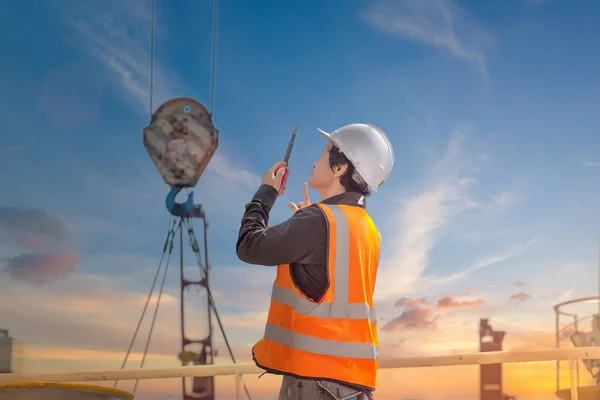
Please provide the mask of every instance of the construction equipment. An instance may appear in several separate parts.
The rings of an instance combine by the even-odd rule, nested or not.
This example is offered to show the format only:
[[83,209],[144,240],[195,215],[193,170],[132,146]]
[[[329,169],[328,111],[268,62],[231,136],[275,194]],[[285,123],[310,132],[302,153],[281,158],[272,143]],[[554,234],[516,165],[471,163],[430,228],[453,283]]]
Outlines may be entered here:
[[[154,28],[156,0],[151,0],[152,8],[150,26],[150,122],[143,131],[143,144],[164,182],[171,187],[165,202],[171,216],[161,258],[144,307],[121,367],[124,368],[130,355],[162,268],[162,279],[140,366],[144,366],[162,295],[172,253],[178,236],[180,288],[180,318],[181,345],[178,357],[183,365],[213,365],[214,359],[212,316],[216,318],[232,361],[236,361],[217,310],[209,285],[209,264],[207,232],[208,225],[204,208],[199,204],[194,203],[193,192],[188,192],[187,202],[177,203],[174,198],[180,191],[194,188],[217,149],[219,144],[219,132],[213,124],[216,63],[218,0],[213,0],[213,43],[209,108],[189,97],[174,98],[165,102],[153,113],[154,73]],[[195,287],[206,292],[207,316],[205,337],[191,338],[187,335],[184,311],[185,301],[184,290]],[[186,386],[186,378],[182,377],[183,400],[215,400],[214,376],[193,376],[191,391]],[[199,272],[199,279],[188,279],[184,273],[184,229],[187,234]],[[193,219],[200,219],[203,226],[203,252],[194,232]],[[137,379],[132,392],[134,396],[138,385]],[[244,384],[248,400],[251,396]]]

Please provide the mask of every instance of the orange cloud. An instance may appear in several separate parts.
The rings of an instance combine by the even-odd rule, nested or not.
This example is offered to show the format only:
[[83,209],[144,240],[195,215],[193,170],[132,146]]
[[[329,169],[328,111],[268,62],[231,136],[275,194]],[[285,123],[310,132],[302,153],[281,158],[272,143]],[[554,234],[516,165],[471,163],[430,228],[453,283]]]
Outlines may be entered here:
[[482,305],[486,302],[481,298],[472,300],[458,300],[451,296],[444,296],[437,299],[437,309],[454,309],[472,307],[477,307]]
[[416,307],[427,304],[429,303],[427,299],[425,298],[416,299],[412,298],[404,297],[399,299],[394,303],[394,307]]
[[424,306],[429,303],[425,298],[415,299],[405,297],[396,301],[394,306],[404,308],[404,311],[397,317],[386,323],[381,329],[383,332],[389,332],[404,329],[435,329],[437,326],[438,315],[433,315],[433,311],[430,307]]
[[403,329],[433,329],[437,328],[437,322],[438,316],[432,316],[432,310],[427,308],[414,308],[406,310],[399,316],[385,324],[381,329],[384,331],[391,331]]
[[519,292],[510,296],[509,302],[516,303],[521,303],[531,298],[531,295],[527,293],[520,291],[522,292]]
[[437,298],[435,308],[429,306],[429,301],[425,298],[414,298],[404,297],[397,300],[393,306],[404,309],[400,316],[394,318],[387,322],[381,329],[384,332],[389,332],[402,330],[427,329],[436,329],[438,326],[439,315],[433,311],[438,310],[456,309],[481,306],[485,303],[483,299],[463,300],[458,300],[450,295]]

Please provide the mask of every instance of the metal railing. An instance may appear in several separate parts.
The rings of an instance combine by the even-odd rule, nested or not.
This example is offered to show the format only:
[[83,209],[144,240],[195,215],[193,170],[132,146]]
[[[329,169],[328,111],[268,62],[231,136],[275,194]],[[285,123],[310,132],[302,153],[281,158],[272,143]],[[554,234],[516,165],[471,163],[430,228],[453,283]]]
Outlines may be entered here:
[[[579,331],[582,322],[589,320],[594,316],[590,315],[580,318],[578,314],[574,312],[565,312],[564,309],[568,306],[580,305],[583,303],[599,303],[600,307],[600,296],[593,296],[583,298],[573,299],[554,305],[555,319],[555,342],[556,348],[561,348],[561,335],[566,331],[571,328],[573,329],[573,333]],[[557,393],[561,389],[560,385],[561,377],[561,369],[560,360],[556,360],[556,389]],[[580,378],[579,363],[577,363],[575,369],[575,373],[577,384],[579,386]],[[561,317],[568,317],[572,322],[563,326],[561,324]]]
[[[243,375],[260,374],[264,372],[253,364],[228,364],[222,365],[187,366],[167,368],[144,368],[121,370],[95,371],[54,373],[16,374],[6,374],[0,375],[0,383],[20,382],[88,382],[143,379],[155,379],[189,377],[223,376],[230,375],[235,376],[236,390],[236,398],[240,399]],[[600,347],[581,347],[572,349],[558,349],[524,352],[492,352],[458,355],[451,355],[430,357],[410,358],[382,359],[379,363],[379,369],[414,368],[449,366],[476,365],[527,362],[554,361],[560,360],[569,362],[571,388],[571,400],[578,400],[578,386],[574,372],[578,360],[587,359],[600,359]]]

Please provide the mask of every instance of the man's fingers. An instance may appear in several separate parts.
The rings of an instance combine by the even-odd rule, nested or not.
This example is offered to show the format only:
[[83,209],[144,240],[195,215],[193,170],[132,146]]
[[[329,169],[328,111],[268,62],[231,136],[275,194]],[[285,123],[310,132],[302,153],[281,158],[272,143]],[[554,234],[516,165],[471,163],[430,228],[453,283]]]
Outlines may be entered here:
[[294,203],[293,202],[289,202],[288,205],[291,211],[294,213],[299,210],[298,206]]
[[275,174],[277,169],[281,166],[285,164],[283,161],[279,161],[275,163],[270,169]]
[[276,170],[275,177],[280,178],[282,177],[285,172],[285,168],[281,168],[281,169]]
[[310,204],[308,188],[308,184],[306,183],[304,183],[303,201],[303,203],[307,205]]

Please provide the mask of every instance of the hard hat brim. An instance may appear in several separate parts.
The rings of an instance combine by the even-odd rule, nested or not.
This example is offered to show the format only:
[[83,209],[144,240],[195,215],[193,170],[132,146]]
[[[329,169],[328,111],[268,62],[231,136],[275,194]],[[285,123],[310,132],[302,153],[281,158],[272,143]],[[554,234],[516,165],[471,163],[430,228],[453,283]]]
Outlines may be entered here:
[[322,130],[319,128],[316,129],[327,139],[327,140],[332,141],[332,139],[330,133],[327,132]]

